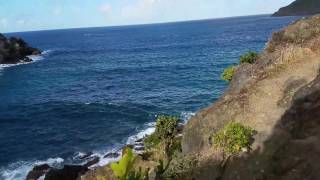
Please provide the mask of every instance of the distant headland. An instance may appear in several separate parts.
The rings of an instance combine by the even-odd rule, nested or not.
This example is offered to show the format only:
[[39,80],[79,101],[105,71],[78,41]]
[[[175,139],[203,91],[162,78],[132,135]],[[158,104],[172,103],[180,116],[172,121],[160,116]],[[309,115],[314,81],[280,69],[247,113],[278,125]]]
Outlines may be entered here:
[[273,14],[273,16],[277,17],[278,16],[299,16],[314,15],[320,13],[320,1],[318,0],[297,0],[285,7],[280,8],[278,11]]
[[0,64],[14,64],[21,63],[30,62],[33,60],[27,56],[34,55],[38,55],[42,53],[39,49],[31,47],[23,40],[19,38],[12,37],[7,39],[4,35],[0,34]]

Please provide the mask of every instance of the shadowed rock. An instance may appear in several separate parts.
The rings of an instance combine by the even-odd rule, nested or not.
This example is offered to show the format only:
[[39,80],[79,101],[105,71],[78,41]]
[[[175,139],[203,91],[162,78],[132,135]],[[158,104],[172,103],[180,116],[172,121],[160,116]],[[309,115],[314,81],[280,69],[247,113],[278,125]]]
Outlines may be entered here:
[[14,64],[22,62],[31,62],[32,60],[28,57],[26,56],[34,55],[38,55],[42,52],[38,49],[30,47],[25,41],[19,38],[11,37],[12,38],[7,38],[1,34],[0,35],[0,64]]

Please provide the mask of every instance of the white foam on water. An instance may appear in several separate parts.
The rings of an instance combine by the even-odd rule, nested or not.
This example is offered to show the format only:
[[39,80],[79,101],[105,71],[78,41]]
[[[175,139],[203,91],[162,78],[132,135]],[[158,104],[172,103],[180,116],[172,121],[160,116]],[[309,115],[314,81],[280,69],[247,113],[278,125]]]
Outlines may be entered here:
[[45,56],[52,52],[54,50],[47,50],[43,51],[40,55],[30,55],[26,57],[28,57],[33,60],[30,62],[21,62],[14,64],[0,64],[0,71],[4,69],[5,68],[21,65],[33,63],[44,59],[45,59],[44,55]]
[[14,163],[11,164],[7,167],[0,168],[0,179],[3,180],[21,180],[25,179],[29,171],[36,165],[47,164],[53,167],[59,167],[64,161],[64,159],[57,157],[59,158],[50,158],[45,161],[28,162],[22,161]]

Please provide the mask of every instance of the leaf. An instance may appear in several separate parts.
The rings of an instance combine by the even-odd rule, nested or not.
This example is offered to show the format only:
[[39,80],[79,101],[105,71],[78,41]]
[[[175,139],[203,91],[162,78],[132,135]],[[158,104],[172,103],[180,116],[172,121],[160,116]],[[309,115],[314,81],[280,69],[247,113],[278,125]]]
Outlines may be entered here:
[[128,148],[125,152],[122,157],[118,163],[112,163],[111,165],[111,169],[112,169],[115,176],[120,180],[126,180],[132,168],[136,157],[134,155],[132,149]]

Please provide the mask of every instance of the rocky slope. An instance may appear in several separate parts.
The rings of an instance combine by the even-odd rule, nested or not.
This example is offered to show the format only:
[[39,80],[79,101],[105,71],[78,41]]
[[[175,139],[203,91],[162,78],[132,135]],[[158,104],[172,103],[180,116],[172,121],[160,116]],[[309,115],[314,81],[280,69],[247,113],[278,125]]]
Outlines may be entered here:
[[296,1],[289,5],[285,7],[281,8],[275,13],[274,12],[273,16],[296,16],[313,15],[319,13],[320,13],[320,1],[318,0],[296,0]]
[[7,38],[1,34],[0,35],[0,64],[14,64],[22,62],[28,62],[32,61],[31,59],[26,56],[32,55],[36,55],[41,54],[41,51],[35,48],[29,47],[29,46],[26,42],[21,39],[12,37],[11,38]]
[[[320,151],[320,79],[319,75],[320,57],[320,16],[315,16],[292,24],[282,31],[275,33],[265,49],[260,55],[258,61],[254,64],[243,64],[237,70],[230,84],[229,88],[221,98],[211,106],[198,112],[188,123],[185,128],[182,144],[184,155],[195,154],[200,162],[193,176],[197,180],[234,179],[248,180],[255,179],[286,179],[290,180],[319,179],[320,175],[319,155]],[[212,147],[212,136],[232,120],[248,126],[255,130],[254,140],[249,151],[231,155]]]

